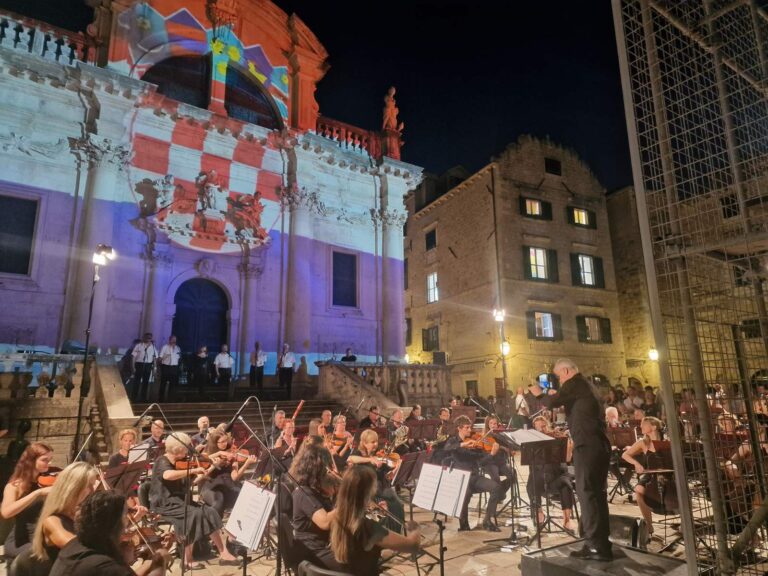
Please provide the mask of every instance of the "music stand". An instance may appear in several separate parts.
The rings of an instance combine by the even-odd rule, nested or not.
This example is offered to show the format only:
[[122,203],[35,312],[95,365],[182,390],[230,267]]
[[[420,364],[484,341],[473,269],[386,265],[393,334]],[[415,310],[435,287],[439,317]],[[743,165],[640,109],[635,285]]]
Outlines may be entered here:
[[458,406],[451,408],[451,412],[450,419],[452,423],[460,416],[465,416],[469,418],[470,422],[474,425],[476,418],[477,413],[477,409],[473,406]]
[[136,461],[136,462],[125,464],[105,470],[104,473],[104,478],[108,485],[117,493],[121,495],[127,496],[135,492],[140,477],[146,470],[146,461]]
[[414,488],[412,482],[418,479],[422,466],[426,462],[427,454],[425,450],[416,452],[408,453],[401,457],[400,464],[392,480],[392,485],[394,489],[405,488],[409,494],[409,516],[411,521],[413,521],[413,492]]
[[[608,428],[606,432],[612,447],[615,447],[619,452],[618,458],[620,459],[620,452],[625,448],[633,445],[637,438],[634,428]],[[617,482],[611,490],[609,494],[609,502],[612,503],[614,498],[617,493],[621,495],[629,495],[630,502],[632,499],[632,489],[627,480],[621,472],[618,460],[615,464],[611,464],[611,468],[614,468],[613,472],[617,479]]]
[[441,423],[440,419],[430,419],[428,420],[420,420],[408,425],[409,427],[408,438],[416,441],[432,441],[436,436],[437,430]]

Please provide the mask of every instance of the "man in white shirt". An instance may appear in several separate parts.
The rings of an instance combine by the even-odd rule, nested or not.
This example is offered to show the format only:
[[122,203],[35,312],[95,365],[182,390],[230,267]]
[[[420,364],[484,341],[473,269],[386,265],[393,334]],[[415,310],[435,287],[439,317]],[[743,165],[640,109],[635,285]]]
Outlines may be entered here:
[[166,391],[170,396],[170,391],[178,386],[180,369],[179,365],[181,353],[180,348],[176,345],[177,340],[175,335],[171,335],[167,344],[163,345],[159,353],[160,373],[161,378],[160,380],[159,401],[164,403],[166,396]]
[[255,384],[260,392],[263,386],[264,367],[267,360],[267,354],[262,350],[260,342],[256,341],[254,350],[250,354],[250,366],[249,381],[250,387],[254,387]]
[[143,335],[142,341],[135,346],[132,354],[133,362],[134,381],[133,392],[133,401],[138,402],[146,401],[146,395],[153,367],[158,357],[158,353],[153,342],[153,335],[148,332]]
[[282,351],[278,360],[278,373],[280,388],[285,387],[287,390],[288,398],[291,398],[291,390],[293,374],[295,369],[295,357],[288,344],[284,343]]
[[228,389],[230,384],[232,372],[233,358],[228,352],[228,347],[225,343],[221,348],[221,352],[215,357],[214,366],[219,386],[225,387]]
[[624,412],[627,414],[633,414],[634,410],[642,407],[643,399],[639,396],[637,391],[633,386],[629,386],[627,390],[627,397],[625,398],[623,403],[624,407]]

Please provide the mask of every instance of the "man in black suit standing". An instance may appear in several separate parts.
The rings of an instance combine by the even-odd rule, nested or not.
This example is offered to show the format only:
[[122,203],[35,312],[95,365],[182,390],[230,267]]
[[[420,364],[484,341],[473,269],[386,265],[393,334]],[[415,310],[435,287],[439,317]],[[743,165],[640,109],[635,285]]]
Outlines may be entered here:
[[612,545],[609,539],[610,534],[607,489],[607,479],[611,454],[611,446],[606,434],[606,428],[601,404],[592,386],[580,372],[574,362],[568,359],[558,359],[552,372],[559,378],[560,389],[545,396],[540,388],[531,391],[549,408],[564,406],[569,429],[574,445],[573,457],[576,481],[576,489],[581,505],[581,520],[586,542],[581,550],[571,552],[571,556],[588,560],[609,561],[613,560]]

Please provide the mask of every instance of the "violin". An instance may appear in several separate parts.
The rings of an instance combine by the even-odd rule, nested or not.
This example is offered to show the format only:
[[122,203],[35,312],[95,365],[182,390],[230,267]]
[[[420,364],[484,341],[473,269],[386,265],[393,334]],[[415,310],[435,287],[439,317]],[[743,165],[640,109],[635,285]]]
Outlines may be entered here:
[[383,449],[375,453],[374,457],[381,462],[386,465],[390,468],[395,468],[400,465],[401,460],[401,455],[395,452],[388,452]]
[[55,483],[59,473],[63,470],[57,467],[49,467],[47,471],[39,474],[37,480],[38,486],[41,488],[52,487]]
[[496,442],[496,440],[490,437],[491,431],[489,430],[483,434],[475,433],[469,439],[473,444],[467,448],[475,450],[479,450],[490,453],[493,449],[493,446]]
[[175,461],[174,466],[176,470],[182,471],[191,470],[197,468],[202,468],[206,470],[211,467],[212,463],[209,459],[195,459],[183,458]]

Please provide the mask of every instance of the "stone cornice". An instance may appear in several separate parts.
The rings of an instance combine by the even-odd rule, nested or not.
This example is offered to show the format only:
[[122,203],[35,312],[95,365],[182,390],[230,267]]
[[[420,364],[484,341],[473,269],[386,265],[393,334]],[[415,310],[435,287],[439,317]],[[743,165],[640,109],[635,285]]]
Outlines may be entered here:
[[376,168],[369,154],[363,150],[345,150],[339,147],[338,142],[313,133],[308,132],[298,137],[298,144],[301,149],[315,156],[318,160],[333,166],[364,174],[376,174]]
[[492,162],[457,185],[416,213],[411,216],[414,220],[418,220],[439,206],[447,202],[461,192],[481,178],[482,176],[491,171],[496,164]]

